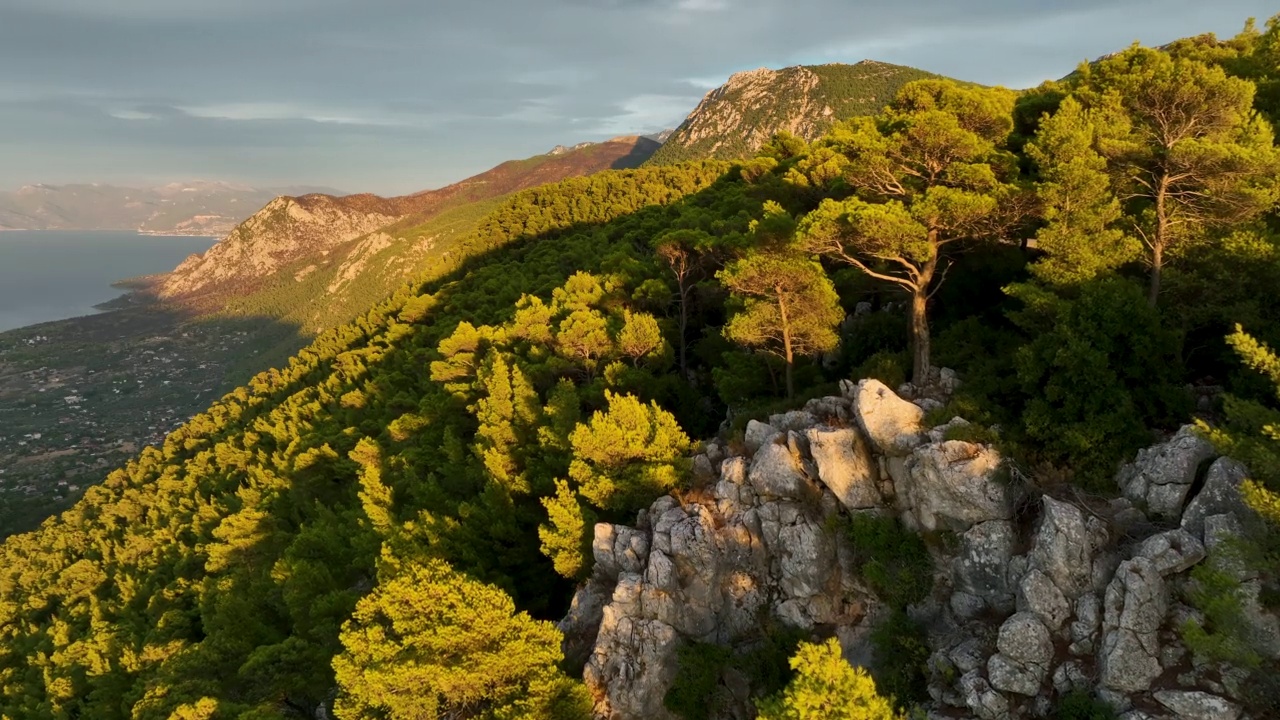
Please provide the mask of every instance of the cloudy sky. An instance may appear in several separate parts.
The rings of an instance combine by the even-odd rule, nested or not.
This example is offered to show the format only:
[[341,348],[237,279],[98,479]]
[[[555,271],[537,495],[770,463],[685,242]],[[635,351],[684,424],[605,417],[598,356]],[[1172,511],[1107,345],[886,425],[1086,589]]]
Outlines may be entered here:
[[731,72],[758,67],[878,59],[985,83],[1024,87],[1067,73],[1078,63],[1140,40],[1150,45],[1209,30],[1231,36],[1249,15],[1265,19],[1276,5],[1256,0],[570,0],[0,0],[0,190],[32,182],[153,182],[201,178],[269,185],[307,184],[397,194],[444,185],[508,159],[540,154],[553,146],[672,127]]

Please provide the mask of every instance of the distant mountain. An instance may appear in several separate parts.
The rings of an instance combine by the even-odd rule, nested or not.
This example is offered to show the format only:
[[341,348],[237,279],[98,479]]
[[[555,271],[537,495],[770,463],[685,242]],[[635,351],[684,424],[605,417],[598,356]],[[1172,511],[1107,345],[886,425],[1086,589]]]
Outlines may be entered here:
[[910,81],[938,76],[918,69],[869,60],[857,63],[791,67],[776,71],[764,68],[733,74],[726,84],[710,92],[690,115],[666,140],[650,161],[654,164],[667,164],[693,159],[739,159],[753,154],[775,133],[785,129],[808,140],[819,138],[836,120],[878,112],[902,86]]
[[0,229],[53,230],[131,230],[159,234],[200,235],[223,235],[277,195],[335,191],[325,188],[258,188],[222,182],[194,181],[146,188],[136,188],[99,184],[29,185],[12,192],[0,192]]
[[[299,306],[349,306],[357,313],[381,299],[380,291],[389,292],[416,267],[415,260],[430,249],[441,232],[459,232],[483,215],[472,206],[524,189],[604,170],[634,168],[646,161],[661,145],[646,138],[628,135],[600,143],[583,143],[570,147],[560,146],[541,156],[505,162],[483,173],[443,188],[388,199],[368,194],[339,197],[321,194],[276,198],[231,231],[228,236],[203,254],[192,256],[162,280],[158,295],[206,310],[221,308],[233,299],[254,295],[288,295],[269,314],[292,312]],[[438,229],[425,236],[411,232],[425,227]]]

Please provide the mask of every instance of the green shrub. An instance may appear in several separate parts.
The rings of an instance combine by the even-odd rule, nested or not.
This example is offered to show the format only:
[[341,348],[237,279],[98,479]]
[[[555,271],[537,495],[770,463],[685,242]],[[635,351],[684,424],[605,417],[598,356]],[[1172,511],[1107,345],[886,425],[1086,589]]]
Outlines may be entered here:
[[995,445],[999,440],[999,436],[991,429],[975,423],[969,423],[949,426],[943,434],[944,440],[957,440],[972,443]]
[[1090,693],[1083,691],[1074,691],[1063,696],[1059,701],[1054,711],[1053,720],[1115,720],[1118,714],[1106,703],[1093,697]]
[[730,648],[712,643],[695,643],[678,648],[677,656],[678,672],[674,683],[663,698],[665,707],[686,720],[708,720],[715,703],[711,701],[717,694],[721,676],[732,660],[734,654]]
[[879,351],[871,356],[853,371],[853,378],[860,379],[873,378],[880,381],[890,388],[894,389],[906,382],[910,360],[906,352]]
[[1258,668],[1261,658],[1252,646],[1249,629],[1243,611],[1241,586],[1236,576],[1225,568],[1220,560],[1213,559],[1196,566],[1191,572],[1191,580],[1186,593],[1189,603],[1204,614],[1204,624],[1189,619],[1179,628],[1184,644],[1198,656],[1247,668]]
[[875,659],[870,671],[879,691],[894,698],[895,705],[906,712],[911,706],[929,700],[927,674],[930,651],[924,626],[912,620],[902,609],[894,609],[873,628],[870,638],[875,650]]
[[1027,398],[1020,425],[1028,441],[1042,448],[1047,460],[1065,462],[1087,486],[1110,489],[1112,475],[1121,460],[1152,440],[1148,429],[1184,420],[1191,402],[1182,386],[1177,337],[1161,327],[1159,312],[1149,306],[1140,287],[1121,278],[1110,278],[1080,285],[1069,298],[1034,284],[1018,285],[1009,291],[1026,305],[1014,318],[1032,338],[1017,353],[1017,376]]
[[853,515],[847,532],[853,546],[855,562],[864,580],[881,600],[893,608],[902,609],[927,597],[932,588],[933,576],[932,563],[923,539],[918,535],[905,529],[894,517],[864,513]]

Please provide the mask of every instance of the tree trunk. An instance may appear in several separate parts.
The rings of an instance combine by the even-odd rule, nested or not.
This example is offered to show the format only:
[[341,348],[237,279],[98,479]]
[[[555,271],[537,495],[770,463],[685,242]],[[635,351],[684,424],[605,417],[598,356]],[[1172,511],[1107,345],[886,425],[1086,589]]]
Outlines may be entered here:
[[678,350],[680,371],[681,375],[686,381],[690,381],[687,369],[687,342],[686,338],[688,317],[688,289],[682,280],[680,286],[679,336],[679,346]]
[[1148,300],[1151,307],[1157,307],[1160,293],[1164,249],[1167,243],[1168,221],[1166,202],[1168,178],[1162,177],[1158,184],[1155,199],[1156,225],[1152,247],[1150,282]]
[[924,287],[918,287],[913,293],[911,307],[911,341],[913,358],[912,381],[919,387],[927,383],[930,364],[931,341],[927,313],[928,290]]
[[927,312],[929,295],[938,260],[937,245],[937,230],[930,230],[929,238],[934,247],[931,257],[920,269],[916,284],[912,291],[910,314],[910,324],[911,346],[913,358],[912,382],[918,386],[922,386],[927,383],[930,368],[931,340]]
[[793,365],[794,361],[787,309],[786,304],[782,297],[782,291],[779,286],[777,290],[779,297],[778,303],[779,307],[784,346],[784,357],[786,362],[785,375],[787,399],[794,399]]

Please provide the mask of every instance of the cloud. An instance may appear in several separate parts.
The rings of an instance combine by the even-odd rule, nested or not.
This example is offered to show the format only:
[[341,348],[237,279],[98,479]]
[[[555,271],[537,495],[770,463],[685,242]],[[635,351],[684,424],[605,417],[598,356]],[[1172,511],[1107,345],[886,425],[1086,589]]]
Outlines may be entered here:
[[0,78],[0,188],[31,182],[110,181],[121,175],[177,179],[196,176],[278,184],[322,184],[381,192],[406,192],[445,184],[503,161],[539,153],[556,144],[648,131],[677,124],[704,95],[736,71],[811,62],[855,62],[868,56],[981,82],[1023,86],[1067,73],[1083,59],[1121,48],[1136,38],[1153,44],[1200,31],[1234,32],[1248,15],[1266,16],[1271,10],[1259,0],[970,0],[597,0],[0,0],[0,67],[21,68]]

